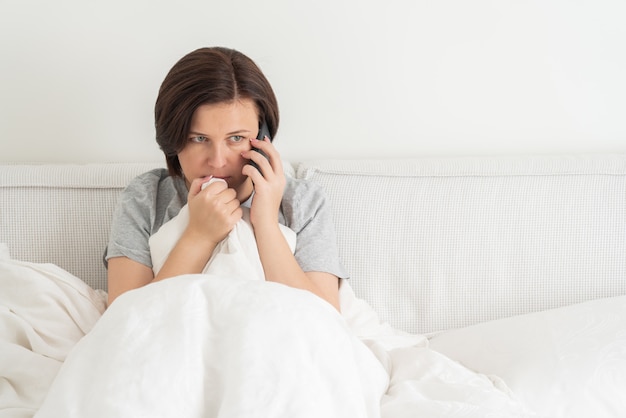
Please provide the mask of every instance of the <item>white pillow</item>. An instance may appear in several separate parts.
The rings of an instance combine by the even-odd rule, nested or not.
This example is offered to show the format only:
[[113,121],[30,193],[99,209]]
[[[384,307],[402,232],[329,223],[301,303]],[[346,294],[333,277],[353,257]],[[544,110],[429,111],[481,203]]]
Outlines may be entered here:
[[458,361],[467,367],[481,373],[497,375],[502,378],[517,396],[534,410],[547,416],[569,418],[597,418],[622,416],[626,410],[626,296],[601,299],[552,310],[492,321],[436,335],[430,340],[430,347]]

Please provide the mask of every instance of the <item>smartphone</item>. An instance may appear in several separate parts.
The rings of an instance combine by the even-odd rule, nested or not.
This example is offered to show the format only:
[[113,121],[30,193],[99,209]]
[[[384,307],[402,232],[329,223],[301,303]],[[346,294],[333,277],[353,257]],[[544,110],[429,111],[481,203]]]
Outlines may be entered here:
[[[264,120],[259,130],[257,137],[258,140],[263,140],[266,135],[270,140],[271,141],[269,130],[267,123]],[[261,170],[257,164],[253,161],[249,159],[249,164],[256,168],[262,174]],[[259,149],[253,147],[252,149],[267,158],[267,155]]]

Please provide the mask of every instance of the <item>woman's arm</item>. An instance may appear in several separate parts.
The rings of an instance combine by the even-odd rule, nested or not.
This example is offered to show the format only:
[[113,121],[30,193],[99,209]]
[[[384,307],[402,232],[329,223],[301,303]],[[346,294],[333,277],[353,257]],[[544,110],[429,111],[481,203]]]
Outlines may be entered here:
[[193,232],[186,230],[172,250],[162,268],[155,277],[151,268],[127,257],[115,257],[108,260],[108,301],[109,305],[120,295],[127,291],[145,286],[150,283],[178,275],[200,273],[206,264],[215,246],[204,240],[200,240],[193,237]]
[[323,272],[304,272],[295,258],[277,223],[276,227],[268,226],[255,227],[255,234],[260,257],[266,278],[266,280],[281,283],[293,287],[308,290],[325,300],[340,311],[338,288],[338,278],[331,274]]
[[331,274],[323,272],[304,272],[298,263],[278,225],[278,213],[286,182],[280,157],[277,151],[269,141],[260,141],[252,139],[253,146],[260,149],[267,155],[267,159],[256,152],[252,151],[244,153],[244,157],[253,159],[259,167],[263,174],[251,167],[244,168],[244,173],[251,177],[255,185],[255,194],[252,204],[250,215],[255,234],[259,254],[267,280],[310,291],[328,302],[340,311],[338,291],[338,278]]
[[129,290],[135,289],[144,286],[152,281],[154,277],[151,268],[133,260],[127,257],[113,257],[108,260],[108,270],[107,274],[108,286],[108,306],[120,295]]
[[201,273],[218,243],[227,236],[242,215],[235,191],[220,183],[210,185],[204,190],[200,190],[204,179],[195,179],[191,184],[188,199],[190,221],[182,235],[168,256],[163,266],[155,277],[151,268],[127,257],[115,257],[108,260],[108,300],[109,304],[124,292],[144,286],[152,282],[184,274]]

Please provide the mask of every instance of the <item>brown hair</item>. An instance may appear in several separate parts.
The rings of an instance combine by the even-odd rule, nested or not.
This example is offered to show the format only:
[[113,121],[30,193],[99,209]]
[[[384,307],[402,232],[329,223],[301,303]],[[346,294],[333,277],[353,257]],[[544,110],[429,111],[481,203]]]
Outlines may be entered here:
[[277,100],[270,84],[257,65],[249,58],[236,50],[219,47],[197,49],[182,58],[171,68],[161,85],[155,106],[155,118],[156,140],[165,156],[170,176],[182,176],[178,153],[186,146],[192,115],[200,105],[230,102],[239,99],[251,99],[256,105],[260,125],[263,120],[267,122],[271,139],[275,136],[279,122],[279,114]]

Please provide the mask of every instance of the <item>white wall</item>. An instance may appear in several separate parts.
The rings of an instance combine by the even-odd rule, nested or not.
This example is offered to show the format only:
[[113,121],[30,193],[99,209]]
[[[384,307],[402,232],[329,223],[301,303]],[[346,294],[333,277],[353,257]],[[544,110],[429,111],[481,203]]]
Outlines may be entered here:
[[284,158],[296,161],[314,158],[414,157],[424,155],[452,155],[593,152],[626,152],[626,3],[622,0],[403,0],[319,0],[310,2],[282,0],[195,1],[113,0],[104,1],[70,0],[0,0],[0,161],[76,162],[153,161],[162,159],[154,138],[152,112],[157,90],[167,71],[181,55],[202,46],[221,45],[237,48],[257,61],[274,86],[281,106],[282,122],[276,143]]

